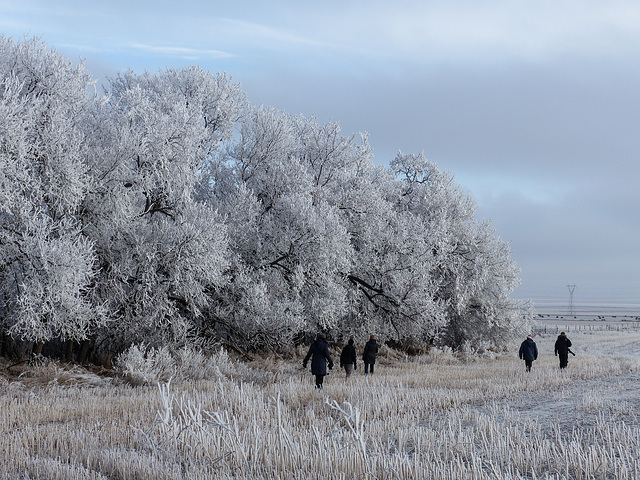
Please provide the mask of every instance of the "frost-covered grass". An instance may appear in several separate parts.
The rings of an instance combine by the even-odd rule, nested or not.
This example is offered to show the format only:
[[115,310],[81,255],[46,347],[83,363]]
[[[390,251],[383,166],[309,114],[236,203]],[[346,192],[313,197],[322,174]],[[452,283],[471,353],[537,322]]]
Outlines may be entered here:
[[[430,478],[434,479],[585,478],[640,478],[640,427],[638,423],[640,359],[636,351],[640,342],[640,332],[603,332],[571,335],[577,357],[571,357],[568,370],[559,372],[553,352],[554,337],[536,339],[542,355],[528,375],[514,352],[488,356],[469,356],[463,361],[444,351],[413,359],[381,358],[374,376],[363,376],[360,368],[349,381],[336,369],[326,378],[324,391],[314,390],[312,376],[296,363],[272,358],[238,366],[222,355],[223,368],[215,369],[208,363],[191,357],[172,361],[198,365],[212,376],[186,375],[154,385],[133,386],[71,369],[42,365],[47,382],[41,386],[26,378],[16,381],[0,380],[0,448],[3,458],[0,478],[94,479],[315,478]],[[134,373],[137,361],[152,373],[152,367],[131,356],[128,374]]]

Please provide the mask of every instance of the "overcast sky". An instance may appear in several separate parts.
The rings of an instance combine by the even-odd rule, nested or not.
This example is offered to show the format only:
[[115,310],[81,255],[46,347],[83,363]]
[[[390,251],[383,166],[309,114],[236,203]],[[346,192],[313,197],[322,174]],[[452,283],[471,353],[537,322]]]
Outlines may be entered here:
[[568,284],[575,284],[574,304],[610,302],[640,303],[640,3],[633,1],[429,1],[379,0],[269,1],[91,1],[0,0],[0,34],[10,37],[41,36],[48,45],[72,59],[83,58],[96,79],[130,68],[139,71],[198,64],[211,72],[227,72],[244,88],[251,102],[340,123],[345,134],[368,132],[376,163],[387,165],[398,152],[423,153],[443,170],[449,170],[478,203],[478,219],[490,219],[499,236],[511,244],[513,256],[521,268],[522,283],[513,296],[543,303],[551,299],[569,305]]

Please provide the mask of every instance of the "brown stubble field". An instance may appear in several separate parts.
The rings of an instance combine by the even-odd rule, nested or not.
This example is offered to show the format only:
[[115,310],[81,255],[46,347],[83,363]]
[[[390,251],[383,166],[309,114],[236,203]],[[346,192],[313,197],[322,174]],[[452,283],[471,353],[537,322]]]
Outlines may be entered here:
[[5,373],[0,379],[0,442],[2,479],[48,479],[363,478],[504,479],[525,478],[640,478],[640,347],[640,331],[622,329],[569,332],[576,354],[566,371],[560,371],[552,350],[556,334],[536,336],[540,357],[528,375],[517,355],[518,340],[508,352],[469,352],[461,356],[438,350],[419,358],[405,358],[383,348],[375,375],[365,377],[359,368],[350,380],[334,368],[321,391],[314,390],[311,374],[302,371],[298,361],[268,357],[244,365],[225,359],[203,379],[162,381],[157,384],[132,386],[118,377],[44,361],[28,368],[1,364]]

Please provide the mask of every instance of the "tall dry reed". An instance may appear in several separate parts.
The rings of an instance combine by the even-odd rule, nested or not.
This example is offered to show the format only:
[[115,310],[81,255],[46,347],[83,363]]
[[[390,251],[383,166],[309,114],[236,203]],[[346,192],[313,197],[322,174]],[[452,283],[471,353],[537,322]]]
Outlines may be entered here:
[[274,361],[225,367],[224,374],[208,379],[161,382],[155,386],[136,386],[96,380],[78,371],[78,384],[70,385],[73,375],[61,370],[50,372],[51,381],[41,386],[27,386],[27,382],[3,382],[0,398],[0,444],[2,462],[0,478],[94,479],[317,478],[549,479],[556,478],[640,478],[640,433],[635,396],[640,361],[634,350],[640,339],[640,332],[607,332],[572,336],[577,354],[566,371],[559,371],[552,347],[555,337],[537,338],[541,354],[529,375],[513,352],[486,358],[474,355],[462,360],[444,351],[419,358],[386,360],[383,356],[374,376],[357,374],[348,380],[336,370],[326,379],[324,391],[314,390],[311,376],[290,362]]

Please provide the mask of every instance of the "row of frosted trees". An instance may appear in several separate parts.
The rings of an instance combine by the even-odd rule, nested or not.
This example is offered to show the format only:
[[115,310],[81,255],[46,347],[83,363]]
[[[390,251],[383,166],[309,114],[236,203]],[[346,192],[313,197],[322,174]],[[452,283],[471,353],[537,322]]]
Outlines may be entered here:
[[108,356],[138,342],[149,345],[221,342],[241,351],[286,349],[319,330],[334,339],[373,332],[401,346],[443,344],[455,347],[478,341],[500,343],[521,323],[524,310],[507,295],[517,285],[518,275],[507,245],[496,236],[489,224],[474,221],[474,203],[446,173],[420,155],[398,154],[387,168],[376,166],[366,136],[344,136],[337,125],[248,104],[242,89],[225,74],[214,75],[196,67],[139,75],[129,71],[109,80],[104,92],[96,93],[91,75],[35,38],[18,41],[0,37],[0,322],[4,348],[16,342],[34,343],[36,351],[47,342],[77,343]]

